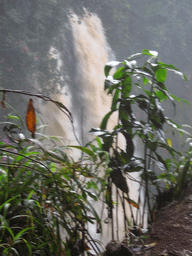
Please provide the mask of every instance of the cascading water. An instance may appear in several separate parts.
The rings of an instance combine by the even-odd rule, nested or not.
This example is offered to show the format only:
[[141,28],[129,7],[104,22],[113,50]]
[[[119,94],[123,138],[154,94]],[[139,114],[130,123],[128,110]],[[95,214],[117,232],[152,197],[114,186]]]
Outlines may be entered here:
[[[71,11],[69,17],[69,23],[73,40],[74,56],[75,60],[73,79],[71,85],[65,84],[62,94],[52,96],[52,98],[61,102],[71,111],[74,118],[74,124],[77,135],[82,145],[89,141],[91,137],[88,133],[91,127],[99,127],[102,119],[106,113],[110,110],[111,104],[111,98],[104,91],[104,67],[107,62],[115,58],[109,45],[107,42],[101,20],[97,15],[84,10],[85,12],[84,17],[78,17],[75,13]],[[49,123],[48,133],[63,137],[66,144],[77,145],[72,129],[71,124],[67,118],[55,108],[51,105],[47,104],[41,108],[42,116],[50,118],[45,121]],[[112,239],[112,230],[111,221],[108,217],[107,213],[107,209],[105,209],[102,216],[103,226],[102,233],[96,233],[96,224],[90,225],[88,227],[89,231],[93,238],[100,240],[104,245]],[[114,206],[114,227],[119,230],[119,234],[114,238],[122,240],[125,235],[124,231],[123,210],[120,205],[117,213]],[[65,60],[55,48],[50,48],[50,57],[57,59],[57,67],[60,72],[62,64],[66,65]],[[129,179],[130,198],[137,201],[139,185]],[[102,204],[99,200],[96,204],[94,201],[94,206],[100,217],[102,210]],[[111,129],[113,127],[117,124],[117,117],[114,115],[109,125]],[[138,178],[138,173],[135,177],[134,173],[132,176],[136,179]],[[128,205],[126,205],[126,211],[129,212]],[[123,146],[124,142],[120,141],[121,146]]]

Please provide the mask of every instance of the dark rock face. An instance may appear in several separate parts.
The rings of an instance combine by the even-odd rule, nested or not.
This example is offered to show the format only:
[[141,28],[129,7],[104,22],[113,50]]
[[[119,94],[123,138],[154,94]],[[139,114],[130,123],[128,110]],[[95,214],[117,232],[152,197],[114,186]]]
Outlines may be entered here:
[[111,242],[107,244],[106,249],[105,256],[132,256],[133,254],[132,250],[125,244],[124,243],[120,243],[114,240],[111,241]]

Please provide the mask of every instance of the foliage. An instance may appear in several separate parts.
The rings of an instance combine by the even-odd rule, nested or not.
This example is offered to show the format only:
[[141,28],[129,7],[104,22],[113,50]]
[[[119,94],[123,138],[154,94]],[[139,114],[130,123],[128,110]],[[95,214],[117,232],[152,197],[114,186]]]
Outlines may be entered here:
[[[41,127],[36,128],[35,111],[32,100],[30,98],[26,119],[28,129],[32,134],[32,138],[25,138],[23,120],[16,112],[8,114],[7,121],[2,122],[5,139],[0,142],[0,211],[1,227],[0,254],[5,255],[23,255],[22,253],[27,251],[29,255],[61,255],[64,251],[68,255],[76,255],[88,248],[83,244],[86,239],[89,243],[89,247],[93,247],[98,254],[96,243],[87,230],[87,224],[97,222],[99,227],[97,231],[102,232],[101,221],[96,210],[90,202],[90,198],[97,202],[104,192],[105,197],[103,201],[108,205],[108,217],[113,218],[112,210],[115,203],[112,195],[111,182],[117,186],[117,195],[120,197],[124,213],[124,222],[130,224],[125,212],[125,201],[128,202],[134,226],[132,232],[139,232],[136,226],[138,222],[133,215],[132,207],[136,208],[137,214],[141,209],[141,201],[142,185],[144,189],[143,216],[147,207],[149,213],[149,219],[153,220],[150,190],[150,186],[154,185],[160,193],[160,182],[164,180],[170,189],[173,185],[176,198],[180,195],[188,179],[191,168],[191,149],[184,158],[184,164],[178,157],[182,157],[181,153],[172,147],[171,139],[166,135],[165,131],[169,126],[171,131],[188,135],[187,143],[191,141],[191,135],[180,125],[176,123],[166,116],[162,107],[163,101],[170,100],[175,110],[176,105],[175,101],[185,101],[171,94],[165,84],[168,71],[172,71],[186,80],[185,76],[172,65],[157,61],[158,53],[153,51],[143,50],[142,53],[134,54],[122,62],[115,61],[105,64],[105,89],[113,98],[110,112],[106,114],[102,121],[100,128],[92,128],[91,132],[98,136],[95,143],[90,142],[86,147],[80,146],[69,146],[63,145],[59,147],[56,143],[59,139],[55,137],[48,137],[38,132]],[[18,90],[2,89],[3,99],[1,103],[3,108],[8,106],[5,95],[11,92],[41,98],[54,104],[67,115],[71,122],[73,128],[73,118],[69,110],[61,103],[43,95]],[[139,172],[141,179],[137,203],[129,197],[129,189],[126,178],[130,174],[130,173]],[[107,130],[107,126],[111,116],[118,112],[118,121],[113,130]],[[75,161],[69,154],[71,148],[79,149],[82,153],[82,157]],[[140,157],[135,154],[137,145],[144,150]],[[121,64],[112,77],[109,70]],[[124,141],[124,147],[119,143],[120,134]],[[61,239],[61,232],[66,234],[67,240]],[[144,58],[144,65],[138,67],[136,63],[141,63]],[[48,139],[50,148],[43,146]],[[137,108],[143,113],[137,116]],[[118,190],[122,191],[122,198]],[[162,156],[166,151],[166,157]],[[138,144],[134,143],[137,138]],[[161,173],[156,172],[159,168]],[[125,233],[127,228],[125,223]]]
[[[37,132],[41,127],[36,128],[35,139],[26,138],[22,131],[24,128],[24,124],[21,118],[15,112],[8,115],[7,121],[2,122],[5,135],[5,140],[0,142],[0,185],[1,189],[0,198],[0,218],[1,222],[0,227],[0,255],[36,255],[62,255],[63,248],[70,253],[74,253],[78,256],[78,250],[74,251],[73,245],[82,237],[89,239],[90,244],[95,244],[86,227],[87,223],[97,221],[101,230],[101,223],[96,211],[89,201],[90,199],[97,201],[102,190],[105,185],[105,181],[98,175],[100,168],[106,168],[106,160],[107,154],[100,149],[101,156],[99,158],[96,146],[91,148],[76,146],[75,147],[83,152],[84,156],[76,162],[70,157],[69,150],[66,146],[55,146],[59,138],[45,136]],[[62,242],[60,234],[64,232],[68,240]],[[49,149],[45,148],[44,144],[48,140],[50,145]],[[63,107],[67,110],[61,103],[57,107]],[[8,106],[4,101],[3,105]]]
[[[175,101],[183,101],[188,104],[188,102],[177,97],[170,93],[165,84],[167,76],[167,71],[173,72],[186,80],[185,75],[172,65],[169,65],[158,61],[158,53],[154,51],[144,50],[140,53],[134,54],[122,62],[114,61],[107,63],[105,67],[105,73],[106,77],[105,84],[105,89],[108,93],[113,95],[113,99],[110,112],[106,114],[102,121],[100,128],[92,129],[91,132],[102,138],[102,149],[107,151],[111,154],[109,165],[112,169],[111,176],[113,183],[124,192],[128,193],[128,187],[122,181],[120,187],[115,181],[118,177],[127,174],[134,172],[140,172],[141,181],[141,186],[145,186],[144,198],[143,215],[147,206],[149,213],[149,219],[153,220],[153,216],[149,190],[151,184],[157,187],[160,192],[159,182],[163,174],[169,171],[170,162],[177,162],[177,156],[181,156],[180,152],[172,147],[170,138],[166,136],[165,129],[169,127],[173,131],[183,134],[183,133],[190,134],[178,124],[165,115],[162,105],[165,100],[170,100],[175,110],[176,105]],[[107,130],[107,125],[114,112],[118,112],[118,120],[117,124],[112,131]],[[183,170],[183,178],[184,180],[190,163],[188,159]],[[120,134],[124,137],[125,144],[124,148],[118,143]],[[122,64],[111,77],[110,70]],[[144,64],[141,66],[137,66],[137,58],[139,64],[144,58]],[[140,203],[141,197],[141,187],[139,193],[138,204]],[[135,139],[139,140],[137,149],[135,146]],[[141,113],[141,116],[136,116],[138,108]],[[157,170],[161,170],[161,176],[158,177]],[[137,150],[141,156],[139,157],[134,154]],[[182,185],[179,185],[179,179],[176,184],[183,187],[183,182],[181,181]],[[143,152],[140,152],[138,148],[143,148]],[[115,179],[112,178],[115,174]]]

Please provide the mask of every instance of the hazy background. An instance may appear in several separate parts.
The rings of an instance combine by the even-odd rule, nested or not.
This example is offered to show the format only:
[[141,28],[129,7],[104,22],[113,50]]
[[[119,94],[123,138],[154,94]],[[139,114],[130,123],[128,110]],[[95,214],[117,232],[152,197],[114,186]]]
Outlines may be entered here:
[[[158,1],[148,0],[144,1],[140,0],[133,1],[125,0],[92,0],[86,1],[80,0],[1,0],[0,5],[0,31],[1,35],[0,46],[0,86],[4,88],[21,89],[40,92],[50,96],[63,94],[62,98],[74,115],[76,122],[76,127],[79,131],[79,135],[84,134],[82,140],[86,141],[86,133],[89,129],[89,125],[98,125],[102,117],[108,110],[110,102],[102,91],[104,78],[103,73],[103,68],[106,62],[113,59],[121,61],[128,56],[144,49],[155,50],[159,52],[159,60],[177,67],[187,76],[189,81],[185,82],[178,77],[172,75],[168,76],[167,85],[172,93],[187,100],[191,103],[191,72],[192,46],[191,42],[192,26],[192,4],[190,0],[181,1],[177,0],[166,0]],[[57,135],[61,134],[64,117],[54,111],[54,115],[49,115],[52,106],[45,107],[41,101],[35,104],[41,106],[45,121],[54,125],[53,131],[58,130]],[[191,110],[187,106],[184,110],[178,108],[175,120],[179,123],[187,123],[191,125]],[[25,113],[25,105],[29,97],[24,97],[8,95],[7,101]],[[174,119],[172,105],[164,110]],[[7,112],[1,109],[2,116]],[[89,122],[90,118],[95,119]]]

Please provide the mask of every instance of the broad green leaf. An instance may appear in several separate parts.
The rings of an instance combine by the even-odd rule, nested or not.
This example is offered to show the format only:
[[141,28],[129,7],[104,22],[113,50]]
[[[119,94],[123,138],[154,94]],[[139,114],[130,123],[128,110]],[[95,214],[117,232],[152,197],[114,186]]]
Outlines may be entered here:
[[133,157],[134,151],[134,145],[133,140],[131,136],[128,132],[124,131],[122,131],[123,136],[125,137],[126,143],[126,156],[127,160],[129,160]]
[[127,194],[129,191],[128,184],[127,186],[127,181],[125,177],[120,169],[121,168],[116,168],[115,170],[114,168],[110,174],[110,178],[111,176],[112,181],[116,186],[118,188],[123,191],[123,192]]
[[129,95],[131,91],[132,87],[131,77],[129,76],[125,76],[127,77],[123,80],[122,87],[122,98],[128,98]]
[[158,82],[162,82],[162,83],[166,80],[167,76],[167,70],[163,68],[158,68],[155,73],[156,78]]
[[120,78],[121,80],[124,75],[125,71],[125,67],[124,66],[119,68],[118,69],[113,76],[113,78],[119,80]]
[[163,92],[165,91],[155,90],[154,91],[155,95],[158,97],[161,102],[164,100],[165,100],[169,97]]
[[146,144],[147,148],[151,149],[154,153],[155,152],[158,146],[158,142],[156,141],[150,141],[149,138],[146,142]]

